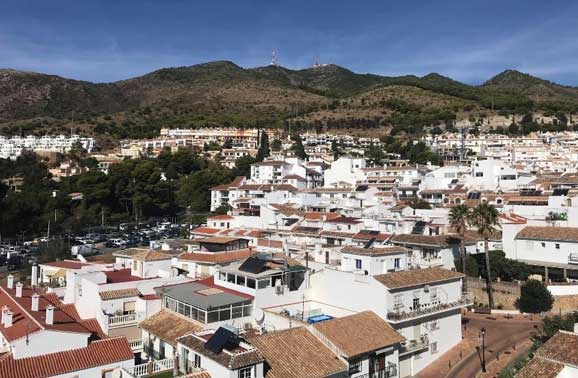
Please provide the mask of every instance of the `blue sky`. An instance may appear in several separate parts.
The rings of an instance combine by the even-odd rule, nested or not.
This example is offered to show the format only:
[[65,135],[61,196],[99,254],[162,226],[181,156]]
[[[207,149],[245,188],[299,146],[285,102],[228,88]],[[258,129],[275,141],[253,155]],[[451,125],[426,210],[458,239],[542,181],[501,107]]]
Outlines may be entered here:
[[322,63],[334,63],[356,71],[390,75],[440,73],[468,83],[479,83],[507,68],[513,68],[568,85],[578,85],[578,1],[494,0],[392,0],[358,1],[274,0],[263,1],[147,0],[74,0],[0,0],[0,67],[43,72],[79,79],[101,82],[115,81],[140,75],[162,67],[190,65],[215,60],[230,60],[244,67],[268,65],[272,50],[277,50],[280,64],[290,68],[306,68],[319,56]]

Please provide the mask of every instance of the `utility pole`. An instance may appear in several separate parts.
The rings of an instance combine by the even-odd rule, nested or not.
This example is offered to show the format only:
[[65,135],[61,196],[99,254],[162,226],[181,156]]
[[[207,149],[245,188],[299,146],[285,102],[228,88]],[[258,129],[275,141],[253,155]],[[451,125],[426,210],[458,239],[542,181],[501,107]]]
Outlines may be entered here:
[[485,349],[485,335],[486,331],[485,328],[481,328],[482,349],[482,372],[486,373],[486,368]]

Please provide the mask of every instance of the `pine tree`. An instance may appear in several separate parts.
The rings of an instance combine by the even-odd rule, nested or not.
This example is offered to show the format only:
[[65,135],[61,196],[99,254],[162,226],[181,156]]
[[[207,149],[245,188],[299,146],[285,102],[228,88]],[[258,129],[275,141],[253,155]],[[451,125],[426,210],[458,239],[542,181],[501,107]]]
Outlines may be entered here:
[[259,147],[256,157],[256,161],[259,162],[263,161],[266,158],[270,156],[270,150],[269,139],[267,133],[263,132],[261,132]]

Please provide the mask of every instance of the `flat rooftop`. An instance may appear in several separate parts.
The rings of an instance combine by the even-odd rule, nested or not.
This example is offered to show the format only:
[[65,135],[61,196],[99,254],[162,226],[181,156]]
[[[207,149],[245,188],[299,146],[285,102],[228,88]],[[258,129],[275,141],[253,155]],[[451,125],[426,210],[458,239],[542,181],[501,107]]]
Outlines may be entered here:
[[159,287],[155,289],[159,294],[168,296],[179,301],[204,310],[209,310],[217,307],[237,304],[253,300],[252,296],[237,292],[213,285],[206,285],[197,281],[188,283]]

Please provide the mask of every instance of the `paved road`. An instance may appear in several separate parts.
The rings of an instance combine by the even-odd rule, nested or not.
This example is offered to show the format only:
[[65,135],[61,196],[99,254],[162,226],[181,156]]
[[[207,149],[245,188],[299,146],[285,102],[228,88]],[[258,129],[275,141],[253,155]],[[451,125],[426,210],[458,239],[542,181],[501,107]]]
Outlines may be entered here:
[[[523,341],[528,339],[535,330],[534,325],[542,324],[540,320],[531,321],[527,320],[508,320],[504,319],[494,320],[487,319],[487,316],[483,317],[479,316],[468,316],[468,325],[469,331],[479,331],[482,327],[486,329],[486,361],[488,366],[489,361],[495,360],[499,352],[501,358],[508,356],[503,353],[511,350],[513,345],[520,345]],[[468,355],[446,375],[446,378],[466,378],[475,377],[477,373],[481,371],[480,356],[475,350]]]

